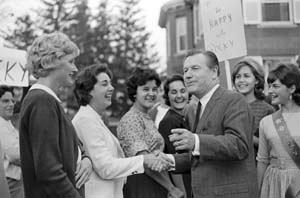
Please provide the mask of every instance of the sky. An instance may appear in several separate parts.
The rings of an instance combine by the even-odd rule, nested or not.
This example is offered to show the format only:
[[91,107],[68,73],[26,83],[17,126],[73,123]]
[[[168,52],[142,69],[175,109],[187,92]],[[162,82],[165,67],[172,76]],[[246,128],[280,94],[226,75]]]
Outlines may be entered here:
[[152,34],[152,40],[156,45],[156,50],[158,51],[161,58],[161,64],[162,68],[160,68],[161,70],[166,69],[166,40],[165,29],[160,27],[159,26],[158,24],[160,9],[163,4],[169,0],[141,0],[141,8],[144,10],[146,18],[146,22],[148,29]]
[[[160,9],[163,4],[170,0],[140,0],[140,6],[145,17],[145,22],[147,29],[151,34],[150,43],[155,45],[155,49],[159,54],[161,60],[159,65],[161,66],[158,70],[159,72],[163,71],[166,67],[166,42],[165,29],[159,27],[158,22],[159,17]],[[0,0],[1,4],[4,2],[7,7],[6,11],[8,12],[8,19],[2,20],[0,18],[0,25],[13,25],[12,21],[15,16],[21,15],[25,12],[27,12],[32,8],[37,7],[39,0]],[[95,6],[100,0],[89,0],[91,7]],[[116,2],[120,0],[109,0]],[[13,17],[9,15],[11,13],[13,13]]]

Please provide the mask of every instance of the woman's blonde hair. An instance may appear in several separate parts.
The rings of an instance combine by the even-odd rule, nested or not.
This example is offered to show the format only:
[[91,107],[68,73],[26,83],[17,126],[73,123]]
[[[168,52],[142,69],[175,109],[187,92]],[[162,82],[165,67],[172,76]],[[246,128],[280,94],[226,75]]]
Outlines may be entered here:
[[35,39],[32,45],[28,48],[27,55],[27,64],[26,66],[29,71],[35,78],[44,77],[48,75],[50,70],[58,66],[55,62],[67,55],[74,55],[74,57],[79,56],[79,49],[74,42],[71,41],[68,36],[60,32],[53,32],[55,33],[45,34]]

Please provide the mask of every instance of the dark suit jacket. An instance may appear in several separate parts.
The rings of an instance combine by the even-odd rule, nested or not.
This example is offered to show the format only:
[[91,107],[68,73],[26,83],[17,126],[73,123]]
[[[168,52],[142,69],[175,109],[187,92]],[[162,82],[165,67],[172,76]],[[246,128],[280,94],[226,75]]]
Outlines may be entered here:
[[[240,198],[258,198],[258,193],[257,182],[252,140],[253,138],[253,129],[254,119],[249,107],[244,98],[239,94],[219,87],[212,96],[203,113],[197,126],[196,132],[199,136],[200,144],[200,157],[195,157],[190,154],[181,154],[175,155],[176,167],[176,172],[184,172],[191,168],[192,180],[192,190],[195,198],[231,197]],[[196,103],[191,102],[187,110],[187,116],[190,126],[193,126],[195,118]]]
[[84,195],[83,188],[79,190],[75,188],[75,178],[76,164],[78,156],[78,139],[74,128],[71,122],[67,118],[60,104],[55,98],[44,91],[35,89],[30,91],[26,96],[22,105],[20,116],[20,154],[21,160],[25,194],[26,198],[82,198]]

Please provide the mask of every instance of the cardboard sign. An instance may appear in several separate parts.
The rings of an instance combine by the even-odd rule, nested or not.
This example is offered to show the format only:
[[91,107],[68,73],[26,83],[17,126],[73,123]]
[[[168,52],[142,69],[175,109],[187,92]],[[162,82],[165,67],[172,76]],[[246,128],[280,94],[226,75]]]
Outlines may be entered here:
[[242,14],[241,0],[201,0],[200,3],[201,10],[204,35],[205,49],[214,52],[218,57],[219,61],[227,60],[229,59],[243,56],[247,54],[244,26]]
[[25,67],[26,61],[26,51],[12,49],[1,47],[0,48],[0,85],[17,86],[27,87],[29,84],[29,74]]

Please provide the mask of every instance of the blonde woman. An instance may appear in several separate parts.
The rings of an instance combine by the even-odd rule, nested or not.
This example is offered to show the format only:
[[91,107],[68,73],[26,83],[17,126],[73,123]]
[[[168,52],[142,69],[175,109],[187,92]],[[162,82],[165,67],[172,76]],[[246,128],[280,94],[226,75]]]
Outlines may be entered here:
[[71,122],[66,115],[57,94],[61,87],[72,86],[74,81],[73,78],[77,71],[74,61],[79,54],[79,48],[64,34],[60,33],[44,34],[37,38],[29,48],[27,56],[27,67],[32,74],[37,78],[37,82],[32,86],[24,99],[21,109],[20,116],[20,151],[23,177],[24,181],[25,196],[31,198],[46,198],[50,197],[63,198],[82,198],[84,194],[83,184],[89,179],[92,169],[90,158],[82,150],[74,128]]

